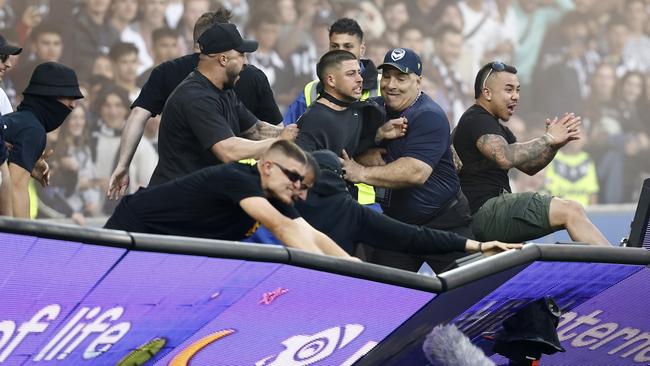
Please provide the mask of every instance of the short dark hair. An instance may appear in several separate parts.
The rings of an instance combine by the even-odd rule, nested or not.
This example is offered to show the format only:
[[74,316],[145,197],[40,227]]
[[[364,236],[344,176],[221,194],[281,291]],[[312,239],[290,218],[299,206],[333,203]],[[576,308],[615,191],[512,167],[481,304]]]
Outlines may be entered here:
[[302,164],[307,164],[307,157],[305,153],[298,145],[291,141],[282,139],[273,143],[267,150],[264,154],[264,157],[270,153],[277,151],[289,158],[293,159],[297,161]]
[[[492,70],[492,73],[503,72],[507,72],[513,74],[517,74],[517,70],[514,66],[508,65],[504,63],[494,61],[484,65],[477,73],[474,85],[474,89],[475,99],[478,99],[481,94],[483,87],[482,87],[484,83],[489,71]],[[495,65],[502,65],[503,69],[499,70],[494,69]]]
[[261,24],[278,24],[280,23],[277,16],[267,9],[263,9],[257,11],[253,13],[248,24],[249,24],[250,29],[254,30],[258,29]]
[[101,116],[101,109],[109,95],[116,95],[120,100],[126,109],[128,109],[130,105],[129,98],[127,90],[117,85],[112,82],[104,83],[99,90],[91,107],[91,111],[97,116]]
[[133,53],[138,54],[138,49],[133,43],[127,42],[117,42],[111,46],[110,50],[108,55],[111,60],[116,61],[121,57],[128,54]]
[[329,34],[330,38],[333,34],[348,34],[356,36],[362,41],[363,41],[364,34],[359,24],[355,20],[348,18],[341,18],[334,22],[329,29]]
[[317,75],[320,81],[323,82],[325,77],[325,71],[329,68],[334,65],[340,65],[343,61],[352,60],[357,60],[356,56],[349,51],[341,50],[332,50],[324,54],[320,59],[317,65]]
[[63,38],[63,31],[61,27],[54,23],[50,22],[43,22],[38,25],[32,29],[29,37],[32,42],[36,42],[39,36],[43,34],[56,34]]
[[174,30],[166,26],[164,26],[154,30],[152,34],[152,40],[154,44],[163,38],[177,38],[178,36],[177,32]]
[[195,23],[193,31],[193,39],[194,43],[198,43],[198,38],[208,29],[213,25],[217,23],[229,23],[232,17],[232,13],[228,8],[220,7],[217,11],[211,12],[207,12],[203,14],[199,17]]

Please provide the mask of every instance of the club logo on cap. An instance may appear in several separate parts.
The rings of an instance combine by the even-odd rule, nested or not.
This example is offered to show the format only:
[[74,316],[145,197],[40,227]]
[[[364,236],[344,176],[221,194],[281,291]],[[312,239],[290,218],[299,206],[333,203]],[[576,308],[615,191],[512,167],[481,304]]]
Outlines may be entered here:
[[405,56],[405,50],[400,48],[396,48],[398,49],[394,49],[391,53],[391,58],[393,61],[397,61],[401,59]]

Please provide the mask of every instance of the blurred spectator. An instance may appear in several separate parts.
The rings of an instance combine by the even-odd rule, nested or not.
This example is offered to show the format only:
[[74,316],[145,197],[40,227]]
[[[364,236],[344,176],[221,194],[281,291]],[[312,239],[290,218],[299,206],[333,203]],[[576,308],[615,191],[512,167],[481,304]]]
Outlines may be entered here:
[[494,60],[499,60],[507,63],[512,62],[515,46],[517,42],[517,36],[521,27],[520,21],[517,17],[513,4],[513,0],[495,0],[493,9],[494,15],[494,20],[498,28],[497,34],[494,38],[494,43],[493,47],[486,49],[483,55],[483,61]]
[[617,105],[621,113],[621,122],[625,135],[625,149],[624,170],[623,175],[625,178],[623,182],[624,202],[633,202],[637,200],[635,192],[645,176],[650,170],[647,158],[650,154],[650,131],[646,117],[642,117],[641,110],[641,103],[646,97],[645,79],[643,73],[632,71],[625,74],[620,81],[616,91],[616,99]]
[[62,29],[56,24],[43,22],[33,29],[30,35],[30,52],[22,56],[21,61],[13,74],[13,80],[18,91],[24,90],[35,67],[44,62],[59,62],[61,58],[64,49]]
[[[94,114],[99,117],[99,129],[94,135],[94,148],[93,155],[96,167],[96,175],[103,193],[107,190],[110,175],[117,159],[121,133],[124,128],[130,105],[127,92],[118,86],[107,84],[99,91],[93,106]],[[146,139],[142,139],[138,145],[130,169],[130,176],[133,180],[131,187],[134,191],[141,186],[147,186],[158,160],[158,156],[150,142]],[[104,204],[103,213],[111,213],[113,204]]]
[[[486,51],[494,49],[501,40],[501,34],[516,31],[516,29],[500,29],[495,20],[497,15],[495,9],[491,8],[489,3],[482,0],[461,0],[458,4],[464,20],[464,27],[462,31],[464,52],[471,61],[470,68],[464,74],[469,76],[464,79],[470,81],[484,62],[483,58]],[[512,33],[509,37],[514,37],[516,33]]]
[[100,193],[95,176],[95,166],[92,160],[90,144],[90,134],[87,128],[85,107],[79,105],[69,115],[65,124],[60,128],[55,148],[55,152],[49,161],[53,171],[50,186],[43,188],[38,195],[45,205],[67,217],[71,217],[77,224],[83,224],[86,216],[97,216],[100,211]]
[[3,32],[14,27],[16,20],[16,15],[13,9],[7,0],[0,0],[0,30],[3,30]]
[[[2,81],[6,76],[7,71],[12,68],[13,65],[11,57],[20,54],[23,49],[12,45],[8,43],[4,37],[0,35],[0,81]],[[13,112],[13,108],[11,103],[4,89],[0,87],[0,115],[4,115]]]
[[210,0],[183,0],[183,12],[180,20],[176,28],[179,38],[180,54],[188,54],[194,51],[194,25],[201,15],[209,11],[210,11],[211,4]]
[[584,206],[598,204],[598,196],[599,188],[595,163],[588,152],[582,150],[587,142],[587,137],[583,135],[580,139],[572,142],[562,149],[558,151],[554,159],[547,167],[545,171],[545,183],[544,188],[548,193],[561,198],[573,200],[578,202]]
[[399,33],[399,38],[398,44],[403,48],[407,48],[411,49],[417,53],[418,55],[422,55],[422,58],[426,59],[428,55],[428,52],[426,52],[426,47],[424,35],[420,27],[413,23],[406,23],[400,28]]
[[453,128],[464,111],[467,105],[471,103],[468,88],[463,82],[456,69],[461,54],[461,50],[463,46],[463,37],[460,31],[451,26],[445,26],[437,30],[434,36],[435,54],[431,61],[430,65],[425,73],[437,87],[437,94],[431,97],[438,102],[442,108],[447,114],[449,122]]
[[284,94],[290,91],[293,81],[287,66],[276,51],[276,44],[278,43],[279,29],[280,25],[277,20],[276,16],[268,11],[261,10],[253,15],[249,31],[252,33],[253,38],[258,41],[259,47],[256,52],[252,53],[247,56],[249,63],[260,69],[266,76],[271,86],[277,94]]
[[[167,27],[165,16],[165,9],[167,0],[140,0],[140,15],[137,21],[131,23],[121,34],[121,41],[135,44],[138,49],[138,54],[140,62],[137,73],[141,74],[155,64],[154,55],[154,46],[153,32],[157,29]],[[175,45],[176,49],[179,46]]]
[[179,57],[178,38],[176,32],[167,27],[155,29],[152,35],[153,39],[152,56],[153,54],[153,65],[137,77],[137,86],[142,87],[149,77],[154,67],[162,63]]
[[399,44],[399,29],[409,21],[409,15],[407,1],[403,0],[386,0],[384,3],[383,14],[386,25],[386,29],[382,37],[389,47],[402,47]]
[[585,104],[584,112],[590,130],[589,139],[589,151],[593,156],[596,162],[600,188],[599,203],[621,203],[623,199],[623,175],[625,136],[621,120],[621,114],[613,99],[616,82],[616,77],[614,67],[606,63],[602,63],[597,67],[592,80],[591,93]]
[[[561,46],[554,49],[549,49],[540,59],[535,76],[535,81],[532,86],[532,92],[535,99],[534,112],[546,112],[558,114],[568,110],[575,110],[576,106],[582,106],[589,93],[589,81],[599,63],[600,58],[596,51],[588,48],[590,43],[589,36],[588,19],[586,15],[575,12],[568,12],[561,20],[559,27],[562,31],[557,34],[562,40],[556,43]],[[557,91],[551,93],[547,92],[554,89]]]
[[601,51],[601,59],[611,65],[615,67],[616,76],[621,77],[626,72],[627,68],[625,64],[624,49],[630,36],[630,32],[626,20],[620,16],[615,16],[611,17],[606,27],[606,43]]
[[413,24],[423,32],[430,30],[431,25],[435,24],[441,7],[447,0],[415,0],[413,1],[409,1],[408,6],[408,12],[410,16],[410,23]]
[[129,96],[129,100],[132,102],[137,98],[140,92],[140,89],[137,84],[138,54],[138,48],[132,43],[117,42],[110,48],[109,56],[113,62],[114,74],[114,80],[116,84],[127,91]]
[[113,80],[115,77],[115,73],[112,60],[108,55],[100,55],[94,60],[91,71],[91,76],[102,76],[109,80]]
[[649,19],[645,1],[641,0],[626,0],[625,2],[623,15],[626,20],[629,27],[630,33],[629,37],[625,45],[624,52],[625,63],[628,70],[632,70],[644,72],[650,71],[650,38],[646,32],[645,28]]
[[83,5],[78,13],[72,22],[68,23],[68,27],[65,31],[65,37],[66,51],[64,55],[64,63],[71,65],[81,79],[85,80],[90,75],[94,64],[95,58],[102,54],[107,54],[111,47],[119,38],[119,32],[106,21],[106,17],[111,0],[82,0]]

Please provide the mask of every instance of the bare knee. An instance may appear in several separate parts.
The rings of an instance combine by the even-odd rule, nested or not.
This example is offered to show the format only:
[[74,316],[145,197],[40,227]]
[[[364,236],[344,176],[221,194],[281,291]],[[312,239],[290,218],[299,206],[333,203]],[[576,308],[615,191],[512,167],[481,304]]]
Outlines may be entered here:
[[549,219],[552,227],[566,227],[571,221],[580,220],[584,220],[587,216],[584,207],[576,201],[554,197],[551,201],[549,212]]

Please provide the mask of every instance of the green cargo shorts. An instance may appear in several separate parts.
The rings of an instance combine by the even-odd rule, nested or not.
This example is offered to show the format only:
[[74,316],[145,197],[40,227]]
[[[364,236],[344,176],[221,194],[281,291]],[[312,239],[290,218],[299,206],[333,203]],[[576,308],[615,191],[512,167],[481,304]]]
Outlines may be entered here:
[[505,242],[515,243],[527,241],[547,235],[555,231],[550,227],[549,212],[552,196],[544,195],[534,192],[524,193],[505,193],[490,199],[473,215],[472,230],[475,236],[476,240],[483,241],[499,240]]

